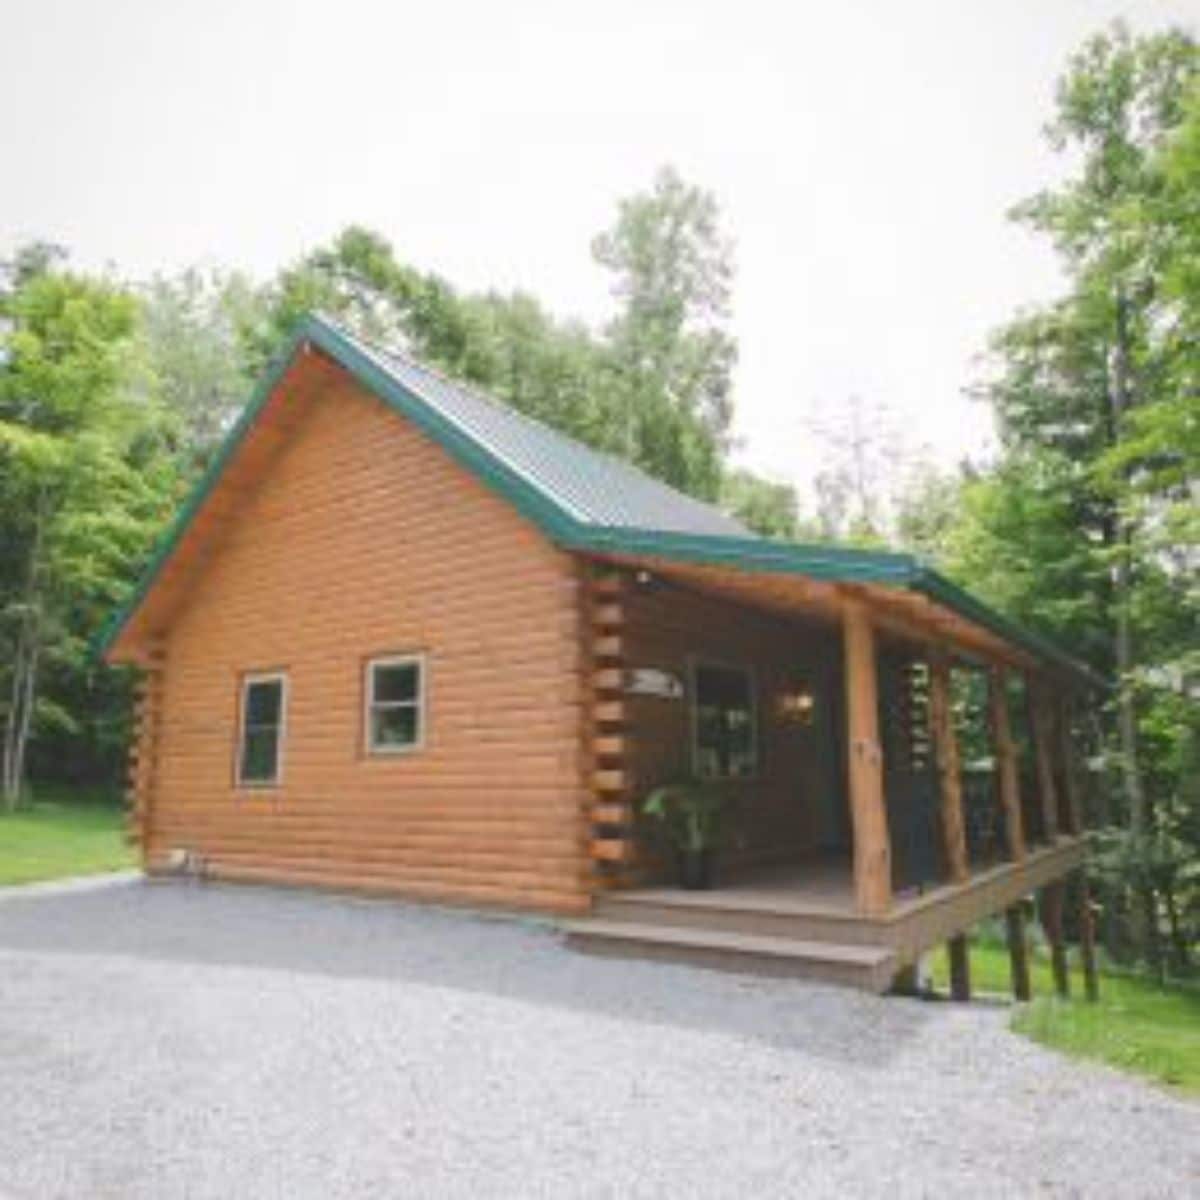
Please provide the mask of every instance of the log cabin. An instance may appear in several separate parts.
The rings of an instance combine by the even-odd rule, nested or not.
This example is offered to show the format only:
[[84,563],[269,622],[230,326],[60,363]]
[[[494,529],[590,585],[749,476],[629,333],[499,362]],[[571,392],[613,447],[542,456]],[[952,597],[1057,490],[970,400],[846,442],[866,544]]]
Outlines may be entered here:
[[[881,991],[909,978],[921,954],[947,941],[958,995],[969,994],[964,932],[986,915],[1007,914],[1018,981],[1026,897],[1040,890],[1045,928],[1059,947],[1067,881],[1089,930],[1083,849],[1086,779],[1080,752],[1081,719],[1102,681],[1059,649],[1013,624],[909,555],[761,539],[729,516],[410,360],[313,315],[300,323],[101,640],[107,661],[135,668],[139,679],[128,820],[148,874],[190,869],[216,879],[364,890],[439,902],[551,912],[579,947],[820,978]],[[700,777],[728,798],[730,825],[714,890],[680,890],[639,808],[658,783]]]

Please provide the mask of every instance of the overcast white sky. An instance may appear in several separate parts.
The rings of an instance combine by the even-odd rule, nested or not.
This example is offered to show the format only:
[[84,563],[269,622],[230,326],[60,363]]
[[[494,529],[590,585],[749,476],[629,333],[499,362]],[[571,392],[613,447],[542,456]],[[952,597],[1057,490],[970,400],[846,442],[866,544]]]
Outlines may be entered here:
[[977,450],[988,429],[986,415],[962,396],[990,327],[1057,287],[1051,253],[1004,220],[1008,205],[1053,179],[1060,167],[1038,137],[1065,57],[1086,35],[1120,14],[1141,30],[1197,19],[1197,0],[991,0],[839,0],[835,3],[555,2],[180,0],[0,0],[0,253],[32,234],[62,242],[88,267],[110,263],[134,278],[195,263],[246,267],[261,278],[353,220],[384,232],[402,257],[468,288],[528,288],[558,313],[603,319],[607,282],[589,257],[589,238],[611,220],[618,197],[644,186],[664,161],[716,193],[737,246],[736,331],[740,341],[736,425],[747,464],[802,484],[815,464],[804,414],[855,394],[893,406],[913,442],[928,442],[942,459]]

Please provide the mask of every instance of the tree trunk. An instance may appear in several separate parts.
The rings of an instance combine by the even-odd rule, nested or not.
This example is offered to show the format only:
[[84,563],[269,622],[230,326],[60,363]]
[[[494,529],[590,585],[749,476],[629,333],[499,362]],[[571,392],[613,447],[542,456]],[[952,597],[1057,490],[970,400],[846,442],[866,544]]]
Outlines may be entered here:
[[1182,928],[1177,899],[1173,887],[1168,886],[1164,890],[1164,899],[1171,939],[1172,956],[1176,973],[1181,976],[1189,975],[1191,968],[1191,951],[1188,938]]
[[45,495],[39,497],[34,516],[34,527],[24,589],[21,597],[19,623],[15,641],[9,704],[6,716],[2,763],[0,763],[0,791],[5,809],[10,812],[16,808],[21,796],[24,779],[26,750],[32,725],[32,716],[35,703],[41,632],[39,591],[46,508]]
[[24,776],[24,765],[34,706],[39,655],[37,640],[37,623],[34,615],[23,616],[14,656],[12,684],[6,721],[2,770],[4,807],[11,812],[17,805],[21,795]]
[[[1149,824],[1149,811],[1138,758],[1136,705],[1133,673],[1134,661],[1131,610],[1131,586],[1134,525],[1126,512],[1119,513],[1116,567],[1114,574],[1116,621],[1114,654],[1118,683],[1118,737],[1123,785],[1127,807],[1129,828],[1137,855],[1141,859]],[[1121,437],[1124,416],[1132,405],[1128,300],[1119,287],[1116,298],[1116,324],[1110,395],[1114,439]],[[1153,970],[1161,975],[1161,957],[1156,896],[1152,884],[1139,877],[1136,885],[1138,916],[1137,939]]]

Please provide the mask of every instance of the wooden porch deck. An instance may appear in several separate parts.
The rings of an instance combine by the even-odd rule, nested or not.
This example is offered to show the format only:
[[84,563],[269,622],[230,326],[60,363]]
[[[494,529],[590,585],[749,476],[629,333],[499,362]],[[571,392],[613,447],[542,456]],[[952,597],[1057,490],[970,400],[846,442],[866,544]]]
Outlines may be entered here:
[[893,985],[896,975],[929,949],[1082,865],[1083,839],[1062,836],[1052,844],[1031,848],[1023,861],[1002,863],[976,871],[965,883],[935,885],[923,891],[898,892],[887,914],[867,917],[856,910],[851,869],[848,862],[830,859],[755,871],[709,891],[687,891],[674,887],[641,887],[598,897],[592,918],[566,923],[570,943],[594,952],[679,960],[729,969],[811,978],[883,992]]

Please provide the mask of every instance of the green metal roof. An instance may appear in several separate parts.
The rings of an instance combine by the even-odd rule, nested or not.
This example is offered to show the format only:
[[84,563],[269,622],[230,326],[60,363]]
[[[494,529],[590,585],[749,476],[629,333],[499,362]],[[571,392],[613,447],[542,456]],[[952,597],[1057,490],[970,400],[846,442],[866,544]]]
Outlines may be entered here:
[[370,345],[333,326],[343,341],[371,360],[394,381],[438,412],[444,419],[482,447],[573,520],[585,525],[659,529],[682,533],[743,536],[749,533],[745,526],[719,509],[683,494],[617,458],[595,450],[534,419],[448,378],[394,351]]
[[803,545],[758,537],[720,510],[686,496],[621,461],[591,449],[397,353],[369,345],[323,317],[307,316],[301,321],[167,533],[128,601],[113,615],[98,639],[99,652],[107,652],[135,611],[295,355],[307,343],[322,350],[395,411],[409,419],[564,548],[584,552],[621,554],[731,567],[753,573],[793,574],[821,580],[881,584],[917,591],[1040,658],[1103,687],[1098,676],[1054,646],[997,613],[910,555],[823,545]]

